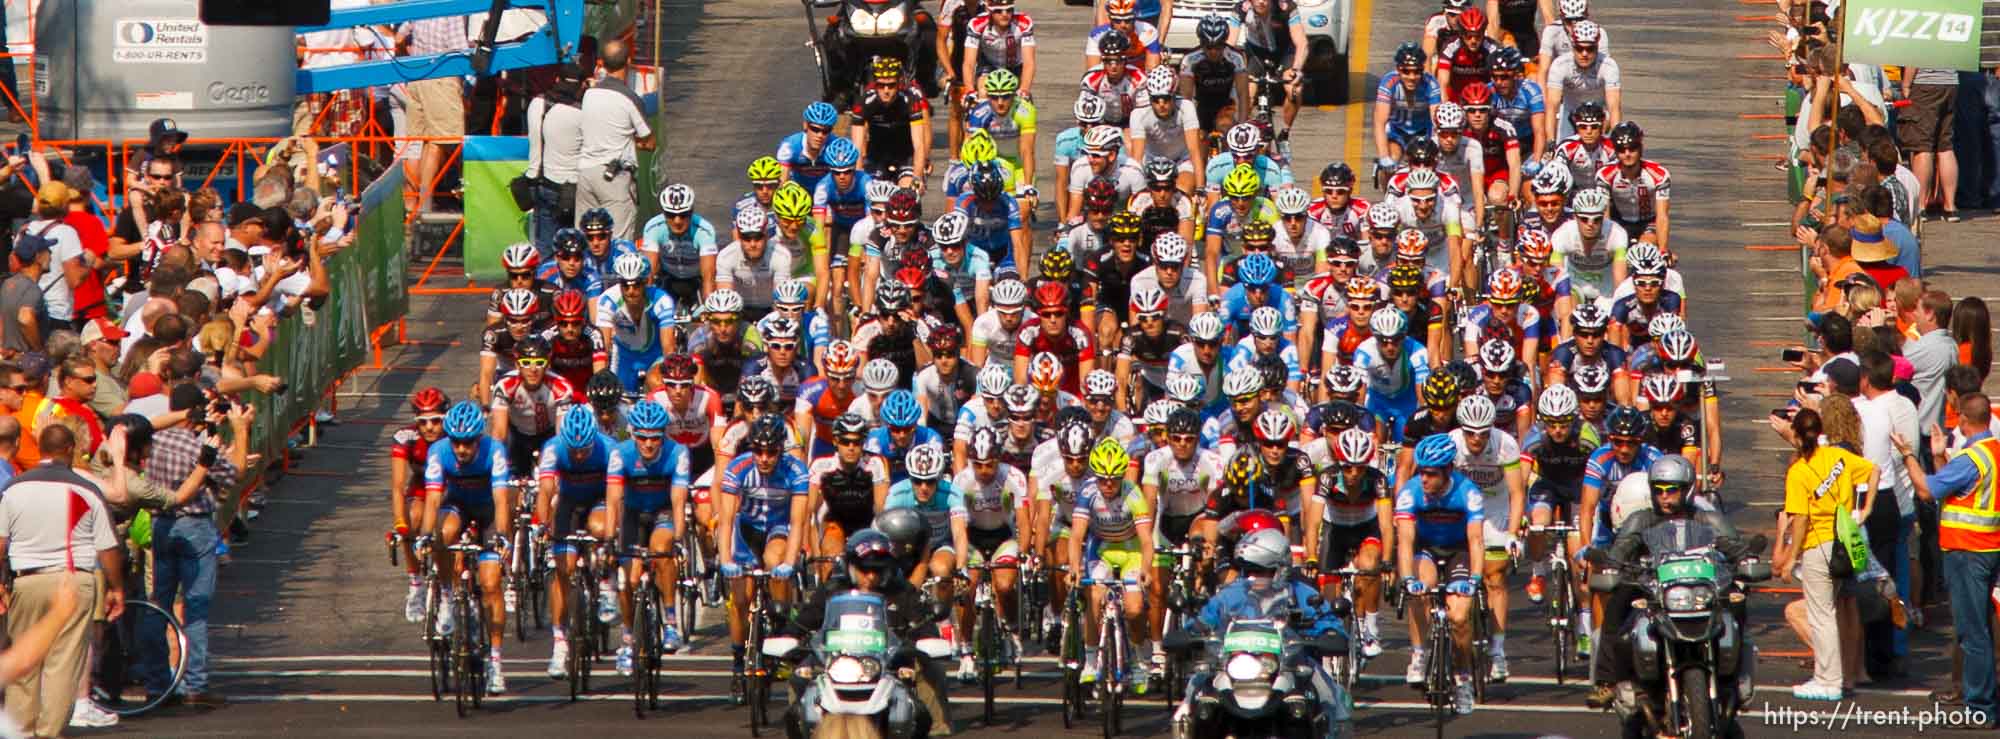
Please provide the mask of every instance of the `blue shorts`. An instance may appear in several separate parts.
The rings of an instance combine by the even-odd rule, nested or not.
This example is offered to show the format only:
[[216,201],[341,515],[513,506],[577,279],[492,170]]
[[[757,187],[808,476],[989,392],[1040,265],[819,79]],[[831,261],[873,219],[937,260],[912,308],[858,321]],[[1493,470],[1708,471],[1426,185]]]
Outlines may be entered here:
[[1415,392],[1407,391],[1397,396],[1385,397],[1372,393],[1368,396],[1365,407],[1370,413],[1386,423],[1392,424],[1393,438],[1403,438],[1405,425],[1418,409],[1418,400]]
[[628,393],[635,393],[640,391],[646,371],[662,359],[662,354],[657,346],[646,352],[638,352],[621,346],[617,346],[614,341],[612,368]]
[[1386,138],[1392,143],[1401,148],[1407,149],[1411,142],[1428,138],[1430,133],[1428,129],[1418,130],[1406,130],[1393,126],[1386,133]]
[[623,513],[619,534],[618,552],[621,562],[631,559],[624,553],[635,547],[644,546],[650,541],[652,531],[674,531],[673,519],[667,503],[663,502],[658,507],[633,506],[629,500]]
[[[441,520],[444,516],[455,515],[460,518],[461,531],[471,528],[476,529],[482,538],[491,543],[495,542],[493,527],[495,516],[495,507],[491,499],[483,502],[453,500],[449,498],[440,505],[439,515]],[[482,563],[492,562],[497,563],[501,561],[500,553],[490,548],[479,553],[477,560]]]
[[735,546],[732,555],[732,561],[745,568],[761,566],[763,552],[770,538],[789,536],[789,523],[777,525],[764,529],[748,524],[739,518],[736,524]]

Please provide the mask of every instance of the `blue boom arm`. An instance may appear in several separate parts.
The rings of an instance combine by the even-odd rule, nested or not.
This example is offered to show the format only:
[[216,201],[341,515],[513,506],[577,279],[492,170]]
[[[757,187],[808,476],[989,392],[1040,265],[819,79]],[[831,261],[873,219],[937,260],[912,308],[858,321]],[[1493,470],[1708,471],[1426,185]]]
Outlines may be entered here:
[[[296,90],[300,93],[316,93],[474,74],[474,50],[371,61],[296,71]],[[548,65],[570,57],[575,52],[583,23],[582,0],[504,0],[505,7],[541,10],[550,21],[522,40],[494,44],[487,73]],[[372,25],[394,25],[413,20],[493,11],[494,0],[403,0],[389,4],[332,10],[328,25],[297,28],[298,33]],[[479,43],[480,28],[471,29],[475,46]]]

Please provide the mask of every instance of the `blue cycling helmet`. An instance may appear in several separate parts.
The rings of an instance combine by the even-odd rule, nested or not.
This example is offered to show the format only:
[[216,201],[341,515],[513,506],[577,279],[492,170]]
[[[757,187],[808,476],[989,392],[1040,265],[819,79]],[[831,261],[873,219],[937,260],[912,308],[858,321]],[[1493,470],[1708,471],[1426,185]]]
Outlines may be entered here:
[[803,118],[805,124],[813,126],[828,127],[835,125],[838,117],[838,110],[831,104],[823,101],[812,103],[804,109]]
[[564,414],[559,424],[558,434],[566,447],[570,449],[580,449],[594,443],[599,436],[598,425],[595,415],[590,408],[582,405],[573,405]]
[[825,145],[821,156],[822,160],[830,169],[846,169],[854,167],[859,157],[859,151],[850,140],[843,138],[834,138]]
[[1416,467],[1449,467],[1454,464],[1457,454],[1457,446],[1448,434],[1433,434],[1422,439],[1415,448],[1413,455]]
[[462,400],[452,405],[445,416],[444,429],[447,436],[456,441],[468,441],[485,434],[487,428],[485,414],[479,405],[468,400]]
[[628,415],[628,423],[634,432],[663,432],[669,422],[668,416],[665,408],[655,401],[649,400],[643,400],[633,406]]
[[901,389],[890,392],[885,398],[880,411],[881,420],[889,426],[907,427],[914,426],[920,422],[921,411],[915,397],[910,391]]
[[1270,257],[1262,253],[1254,253],[1243,257],[1238,265],[1237,276],[1244,284],[1252,286],[1266,286],[1273,282],[1277,276],[1276,265]]

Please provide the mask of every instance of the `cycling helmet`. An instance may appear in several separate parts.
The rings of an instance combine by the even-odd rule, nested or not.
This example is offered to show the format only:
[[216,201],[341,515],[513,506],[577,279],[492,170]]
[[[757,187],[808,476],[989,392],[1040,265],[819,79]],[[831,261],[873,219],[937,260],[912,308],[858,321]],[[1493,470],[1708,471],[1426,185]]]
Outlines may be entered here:
[[504,250],[501,259],[503,268],[509,272],[522,272],[533,271],[539,263],[539,253],[533,243],[527,242],[522,242],[511,245]]
[[946,323],[931,330],[930,334],[926,339],[926,344],[934,356],[943,355],[955,356],[963,345],[963,338],[957,324]]
[[426,387],[411,397],[410,402],[413,413],[419,418],[425,418],[442,416],[450,405],[449,399],[442,391],[435,387]]
[[1201,18],[1197,25],[1195,33],[1199,43],[1204,46],[1212,46],[1224,43],[1230,32],[1230,23],[1221,16],[1214,14],[1209,14]]
[[1442,371],[1451,374],[1455,377],[1459,388],[1468,392],[1480,385],[1481,379],[1477,368],[1468,360],[1462,358],[1452,360],[1445,365]]
[[1587,302],[1580,305],[1571,313],[1570,318],[1571,327],[1574,332],[1601,332],[1606,329],[1609,319],[1607,314],[1602,307],[1593,302]]
[[1152,256],[1156,264],[1184,264],[1188,257],[1189,246],[1187,240],[1179,234],[1174,232],[1161,233],[1155,238],[1152,248]]
[[1282,530],[1264,529],[1245,534],[1236,544],[1235,559],[1244,568],[1257,571],[1276,571],[1291,563],[1291,548],[1288,538]]
[[1360,392],[1365,381],[1365,374],[1360,370],[1350,365],[1338,365],[1328,370],[1323,378],[1331,393],[1347,394]]
[[468,441],[473,440],[485,434],[487,427],[485,414],[479,405],[469,400],[461,400],[451,406],[444,419],[444,430],[446,435],[454,441]]
[[1411,169],[1430,169],[1436,167],[1440,153],[1440,149],[1436,142],[1429,138],[1420,138],[1411,142],[1405,149],[1405,157]]
[[991,298],[995,306],[1003,310],[1011,308],[1018,308],[1024,305],[1028,297],[1026,285],[1020,281],[1011,278],[1000,281],[991,288]]
[[1254,395],[1262,390],[1263,382],[1262,374],[1253,367],[1247,366],[1241,366],[1230,370],[1224,377],[1222,390],[1224,395],[1233,399]]
[[649,276],[650,266],[645,258],[633,252],[624,252],[614,258],[612,264],[612,272],[615,279],[620,282],[630,284],[644,284]]
[[944,451],[935,443],[916,444],[906,455],[905,462],[909,478],[914,481],[935,481],[942,477],[946,467]]
[[1698,349],[1697,342],[1690,332],[1682,328],[1657,336],[1660,342],[1662,355],[1667,361],[1677,363],[1686,363],[1693,360]]
[[719,288],[709,294],[704,304],[704,312],[711,314],[734,314],[742,311],[744,303],[741,294],[731,288]]
[[1581,103],[1570,113],[1570,121],[1573,126],[1578,126],[1584,123],[1602,124],[1607,118],[1606,110],[1600,102],[1593,100]]
[[[1074,260],[1067,250],[1059,247],[1050,249],[1043,254],[1039,261],[1040,275],[1050,281],[1042,283],[1046,286],[1051,285],[1061,286],[1060,281],[1068,280],[1074,268]],[[1038,288],[1037,293],[1039,298],[1043,290]],[[1044,302],[1042,306],[1047,307],[1048,303]]]
[[872,75],[874,79],[894,81],[901,78],[903,71],[903,64],[901,59],[891,56],[876,56],[872,64]]
[[1145,408],[1142,414],[1142,420],[1148,431],[1155,430],[1164,430],[1164,425],[1174,411],[1185,409],[1183,405],[1169,399],[1161,398],[1153,401]]
[[975,381],[977,391],[981,396],[989,398],[999,398],[1011,384],[1011,373],[1006,365],[1001,363],[990,363],[980,369],[976,376]]
[[1682,455],[1669,453],[1662,455],[1647,468],[1648,483],[1653,487],[1668,486],[1679,487],[1684,491],[1695,484],[1696,471],[1692,462]]
[[1169,413],[1164,422],[1166,432],[1171,435],[1191,435],[1199,433],[1201,422],[1197,412],[1184,406],[1177,406]]
[[1184,404],[1199,401],[1203,395],[1205,388],[1204,380],[1200,375],[1184,372],[1170,372],[1166,384],[1167,395],[1171,398]]
[[1357,275],[1346,280],[1342,287],[1342,294],[1349,303],[1362,302],[1371,302],[1379,296],[1381,284],[1368,277]]
[[531,318],[539,309],[539,297],[535,291],[521,288],[511,288],[502,292],[500,301],[501,313],[507,319],[514,320]]
[[1406,193],[1422,190],[1436,190],[1440,185],[1440,179],[1436,170],[1426,167],[1417,167],[1411,169],[1408,173],[1404,183],[1404,189]]
[[1083,196],[1083,210],[1088,213],[1104,213],[1112,211],[1116,205],[1120,194],[1115,183],[1107,177],[1099,176],[1093,178],[1085,186]]
[[1646,324],[1647,334],[1657,340],[1663,340],[1667,335],[1679,331],[1685,331],[1685,323],[1678,315],[1664,312],[1648,320]]
[[775,306],[802,307],[809,299],[811,287],[811,281],[803,279],[782,279],[777,282],[774,292],[774,302]]
[[1641,383],[1641,392],[1649,402],[1658,406],[1678,403],[1684,395],[1684,387],[1673,374],[1653,373],[1645,376]]
[[1388,285],[1392,291],[1420,291],[1425,285],[1424,274],[1420,265],[1406,261],[1397,263],[1390,267],[1388,278]]
[[898,552],[907,553],[912,551],[929,537],[929,527],[921,515],[912,507],[898,507],[885,510],[877,514],[873,523],[873,528],[881,532],[892,544]]
[[1224,326],[1222,320],[1214,312],[1203,312],[1192,317],[1188,324],[1188,332],[1195,340],[1207,342],[1220,340],[1224,332]]
[[960,161],[969,166],[977,165],[992,161],[998,156],[997,146],[991,136],[985,129],[977,128],[968,131],[960,149]]
[[1490,62],[1494,71],[1507,71],[1520,72],[1524,70],[1526,62],[1524,55],[1516,48],[1511,46],[1503,46],[1490,58]]
[[685,184],[675,183],[662,190],[659,196],[659,201],[662,212],[672,215],[692,212],[694,205],[694,191]]
[[1104,5],[1107,16],[1113,20],[1128,20],[1136,17],[1136,0],[1107,0]]
[[739,209],[733,220],[733,225],[738,232],[740,236],[761,235],[766,233],[769,220],[767,210],[755,204],[749,204]]
[[1450,468],[1455,463],[1457,455],[1457,446],[1448,433],[1428,435],[1418,442],[1413,452],[1415,466],[1421,468]]
[[1156,98],[1166,97],[1171,98],[1175,96],[1176,87],[1178,79],[1174,69],[1167,65],[1159,65],[1148,71],[1145,77],[1145,89],[1149,97]]
[[968,457],[971,461],[980,462],[991,461],[997,459],[1001,451],[1001,440],[998,433],[991,426],[979,426],[973,430],[967,444]]
[[1394,204],[1386,201],[1378,201],[1368,208],[1367,217],[1369,228],[1375,230],[1384,230],[1393,229],[1399,226],[1401,222],[1401,218]]
[[1419,395],[1425,406],[1434,409],[1454,408],[1458,403],[1461,392],[1461,387],[1455,375],[1445,372],[1433,372],[1419,387]]
[[1163,185],[1172,183],[1176,179],[1178,172],[1178,166],[1174,160],[1158,156],[1148,156],[1143,166],[1145,176],[1148,183],[1152,185]]
[[1260,139],[1261,133],[1253,123],[1239,123],[1229,128],[1225,136],[1225,145],[1232,154],[1247,156],[1256,153],[1262,144]]
[[1407,327],[1407,321],[1401,310],[1377,310],[1372,313],[1369,320],[1370,329],[1374,336],[1383,339],[1394,339],[1402,337]]
[[1459,30],[1469,33],[1484,33],[1488,21],[1483,10],[1476,7],[1469,7],[1460,12],[1458,16],[1458,24]]
[[1487,280],[1487,290],[1490,301],[1495,305],[1513,305],[1523,301],[1525,290],[1520,273],[1511,268],[1505,268],[1493,273]]
[[790,438],[789,429],[779,414],[771,413],[759,417],[751,423],[744,442],[748,448],[754,451],[781,452],[785,449]]
[[1393,55],[1394,65],[1399,68],[1410,67],[1423,67],[1426,56],[1420,45],[1415,42],[1404,42],[1398,46]]
[[517,343],[515,348],[516,358],[527,359],[532,358],[547,359],[550,355],[550,343],[543,337],[536,335],[530,335]]
[[921,213],[921,206],[915,193],[909,190],[897,190],[886,203],[884,211],[885,222],[890,225],[909,225],[917,223]]
[[592,208],[582,214],[579,220],[579,226],[586,233],[601,233],[610,231],[614,224],[613,219],[609,211],[603,208]]
[[1595,46],[1600,43],[1602,35],[1602,28],[1592,20],[1578,20],[1569,30],[1573,44],[1577,46]]
[[1463,108],[1452,102],[1442,102],[1433,107],[1433,113],[1434,123],[1439,131],[1450,131],[1455,132],[1463,129],[1465,121]]
[[585,448],[597,442],[600,436],[595,415],[590,408],[579,405],[573,405],[563,414],[558,427],[558,435],[566,449],[575,450]]
[[865,187],[865,197],[870,206],[880,206],[886,204],[889,200],[899,189],[893,181],[886,179],[870,179]]
[[1015,384],[1009,387],[1002,396],[1003,405],[1010,414],[1019,416],[1033,413],[1036,409],[1039,398],[1034,388],[1028,385]]
[[1284,386],[1289,376],[1289,368],[1283,359],[1276,354],[1257,356],[1252,364],[1259,373],[1262,388],[1276,389]]
[[669,422],[668,414],[663,406],[653,400],[642,400],[634,405],[627,417],[627,421],[635,435],[656,438],[663,434]]
[[1012,95],[1018,92],[1021,82],[1020,78],[1007,68],[1001,67],[988,72],[982,80],[982,89],[988,96]]
[[1580,215],[1601,215],[1609,209],[1610,197],[1608,191],[1600,187],[1590,186],[1579,190],[1571,196],[1571,205],[1573,211]]
[[1072,459],[1085,456],[1090,453],[1092,445],[1092,435],[1091,431],[1087,424],[1069,424],[1060,426],[1056,434],[1057,448],[1060,455]]
[[623,384],[615,372],[607,369],[595,372],[588,379],[585,385],[585,396],[592,405],[598,408],[615,408],[623,400],[624,392]]
[[1560,0],[1558,7],[1560,20],[1569,21],[1578,21],[1588,17],[1588,0]]
[[[796,182],[788,182],[774,193],[771,209],[780,219],[802,221],[809,217],[813,208],[813,199],[811,194],[806,191],[804,187]],[[839,139],[838,142],[845,143],[846,139]]]
[[1644,138],[1643,131],[1637,123],[1629,120],[1625,120],[1616,125],[1609,133],[1609,137],[1615,148],[1643,148]]
[[1146,286],[1132,288],[1128,304],[1129,310],[1136,316],[1163,313],[1168,309],[1168,300],[1166,294],[1157,287]]
[[1004,194],[1004,176],[999,168],[990,160],[976,166],[971,175],[969,183],[976,199],[983,201],[996,201]]
[[586,314],[586,300],[581,292],[571,289],[558,294],[554,301],[553,307],[555,316],[559,319],[570,320],[581,320]]
[[873,528],[866,528],[856,532],[846,540],[844,558],[845,563],[850,567],[862,570],[875,571],[893,570],[898,564],[895,545],[888,536]]
[[1606,433],[1609,438],[1638,438],[1642,436],[1650,422],[1642,414],[1629,406],[1619,406],[1612,409],[1606,421]]
[[1267,254],[1255,253],[1245,256],[1238,262],[1236,271],[1239,280],[1249,286],[1267,286],[1277,278],[1276,264]]
[[822,360],[824,372],[831,377],[840,378],[850,378],[855,374],[860,362],[860,355],[850,342],[836,338],[828,346]]
[[764,156],[752,161],[748,167],[747,174],[749,180],[753,183],[775,183],[782,180],[784,171],[782,164],[774,157]]
[[697,372],[697,364],[693,356],[682,352],[668,354],[662,359],[660,373],[663,378],[670,380],[689,381],[693,380]]
[[1281,187],[1275,191],[1273,197],[1274,203],[1281,214],[1290,215],[1296,215],[1305,213],[1310,205],[1312,196],[1302,188],[1292,185]]
[[1223,480],[1225,485],[1238,489],[1246,488],[1264,478],[1266,467],[1260,455],[1249,449],[1237,451],[1230,459],[1224,471]]
[[862,379],[865,388],[871,391],[881,393],[890,391],[896,387],[899,377],[899,371],[894,362],[888,359],[878,357],[867,362],[862,369]]
[[1335,440],[1334,448],[1336,460],[1341,464],[1358,465],[1373,464],[1376,453],[1376,446],[1373,434],[1357,427],[1350,427],[1340,433]]
[[1577,409],[1578,400],[1575,391],[1568,386],[1557,384],[1544,389],[1537,402],[1537,416],[1544,423],[1565,423],[1574,419]]
[[1055,354],[1048,352],[1040,352],[1033,355],[1029,364],[1029,377],[1031,385],[1038,390],[1045,392],[1054,391],[1060,385],[1065,371],[1062,362]]
[[806,125],[821,127],[830,127],[836,124],[838,111],[832,104],[825,102],[814,102],[806,107],[803,112],[803,120]]
[[1496,407],[1490,398],[1482,394],[1475,393],[1464,397],[1460,402],[1455,412],[1459,427],[1473,431],[1483,430],[1492,428],[1496,413]]
[[737,389],[737,399],[739,404],[751,407],[765,407],[777,398],[777,389],[774,383],[766,376],[759,374],[742,378]]
[[[1466,114],[1472,112],[1474,108],[1484,108],[1486,112],[1491,112],[1493,90],[1487,83],[1477,82],[1467,85],[1459,94],[1461,99],[1460,104]],[[1510,49],[1513,47],[1502,47]]]
[[886,279],[878,283],[876,291],[876,309],[878,314],[885,315],[896,313],[909,305],[911,300],[908,288],[905,283],[898,279]]
[[1602,362],[1578,363],[1571,372],[1570,380],[1578,394],[1599,394],[1605,392],[1610,383],[1610,369]]
[[1567,166],[1545,166],[1537,173],[1531,182],[1531,188],[1536,195],[1566,194],[1572,186],[1572,178]]
[[1254,167],[1244,163],[1239,163],[1223,178],[1222,187],[1224,194],[1230,197],[1255,197],[1262,188],[1261,178]]
[[1272,222],[1260,220],[1253,220],[1243,224],[1240,235],[1241,240],[1247,244],[1256,244],[1263,248],[1268,245],[1275,239],[1276,229]]
[[1129,52],[1131,45],[1130,39],[1124,33],[1105,33],[1099,39],[1097,45],[1098,55],[1105,57],[1117,57],[1121,58]]
[[800,331],[799,322],[790,318],[782,316],[773,316],[763,323],[759,330],[765,340],[795,340],[799,337]]
[[1115,375],[1108,370],[1100,369],[1095,369],[1084,377],[1082,385],[1085,398],[1106,398],[1115,396],[1120,386]]
[[[1066,309],[1068,305],[1068,290],[1067,285],[1057,279],[1051,279],[1042,282],[1034,289],[1034,297],[1038,309],[1054,309],[1059,308]],[[1049,264],[1045,254],[1044,268]],[[1052,254],[1061,250],[1051,250]],[[1061,252],[1066,258],[1067,253]]]
[[1073,106],[1073,114],[1079,123],[1088,126],[1101,123],[1107,111],[1107,107],[1102,97],[1090,92],[1083,92],[1079,96]]
[[1553,253],[1553,244],[1547,233],[1541,229],[1524,227],[1518,231],[1518,243],[1517,247],[1523,257],[1538,263],[1545,263],[1550,259]]
[[1290,413],[1273,409],[1264,411],[1255,418],[1254,427],[1257,438],[1264,442],[1291,442],[1296,435],[1297,429]]
[[1130,457],[1123,444],[1111,437],[1104,437],[1090,451],[1089,464],[1091,471],[1100,478],[1119,478],[1124,476],[1130,465]]
[[1252,312],[1249,322],[1249,327],[1252,334],[1261,337],[1276,337],[1281,334],[1283,327],[1283,321],[1281,313],[1273,306],[1261,306]]
[[1498,338],[1487,339],[1479,348],[1478,361],[1480,369],[1489,374],[1505,373],[1511,370],[1516,358],[1516,351],[1511,343]]
[[1087,129],[1084,134],[1083,148],[1087,151],[1103,152],[1118,149],[1122,144],[1122,130],[1114,126],[1104,125],[1099,125]]
[[1659,277],[1664,275],[1667,268],[1665,256],[1656,246],[1647,242],[1638,242],[1628,247],[1626,256],[1629,270],[1633,276]]

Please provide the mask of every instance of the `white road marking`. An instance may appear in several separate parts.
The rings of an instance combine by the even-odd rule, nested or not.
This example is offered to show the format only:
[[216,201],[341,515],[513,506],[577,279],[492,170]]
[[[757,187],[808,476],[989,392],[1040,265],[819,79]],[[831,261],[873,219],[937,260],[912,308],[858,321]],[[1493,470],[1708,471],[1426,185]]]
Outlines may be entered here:
[[1742,227],[1756,228],[1773,227],[1787,227],[1792,224],[1788,221],[1778,221],[1776,222],[1747,222],[1741,223]]

